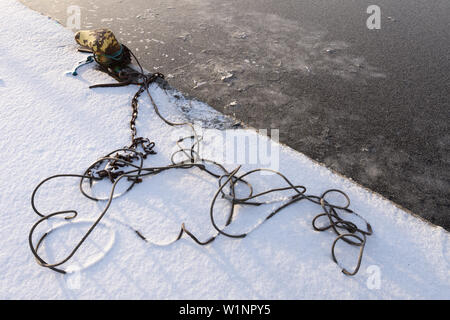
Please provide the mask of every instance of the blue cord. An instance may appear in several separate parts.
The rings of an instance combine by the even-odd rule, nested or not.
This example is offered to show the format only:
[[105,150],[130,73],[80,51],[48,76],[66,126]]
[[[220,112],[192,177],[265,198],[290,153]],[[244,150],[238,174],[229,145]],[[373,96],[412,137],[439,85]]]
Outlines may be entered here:
[[77,70],[82,66],[90,63],[94,61],[94,57],[92,54],[90,57],[89,55],[85,61],[81,61],[77,67],[75,68],[73,72],[68,72],[70,73],[74,76],[76,76],[78,75]]
[[[94,61],[94,57],[93,55],[89,55],[85,61],[81,61],[77,67],[71,72],[69,72],[67,73],[74,75],[72,76],[76,76],[78,75],[77,70],[82,66],[90,63]],[[102,54],[104,56],[110,59],[112,59],[116,61],[119,61],[123,51],[123,47],[121,43],[120,45],[120,49],[117,52],[112,55]]]
[[120,55],[121,55],[123,51],[123,47],[121,43],[120,45],[120,49],[117,52],[112,55],[102,54],[104,56],[110,59],[112,59],[118,61],[120,60]]

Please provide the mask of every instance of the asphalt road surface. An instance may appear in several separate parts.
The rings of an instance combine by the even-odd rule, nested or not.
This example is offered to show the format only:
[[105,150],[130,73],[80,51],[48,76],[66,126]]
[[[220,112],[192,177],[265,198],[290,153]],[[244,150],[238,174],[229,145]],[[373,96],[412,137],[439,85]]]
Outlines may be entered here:
[[[118,38],[138,55],[146,68],[164,73],[172,85],[187,95],[206,102],[215,108],[256,128],[279,128],[281,141],[434,223],[450,230],[450,108],[448,95],[450,86],[450,1],[384,0],[369,1],[289,0],[134,0],[99,1],[77,0],[52,0],[44,1],[22,0],[30,7],[54,18],[66,26],[68,5],[78,5],[81,9],[81,29],[106,27],[112,29]],[[381,29],[370,30],[366,27],[367,7],[374,4],[381,8]]]

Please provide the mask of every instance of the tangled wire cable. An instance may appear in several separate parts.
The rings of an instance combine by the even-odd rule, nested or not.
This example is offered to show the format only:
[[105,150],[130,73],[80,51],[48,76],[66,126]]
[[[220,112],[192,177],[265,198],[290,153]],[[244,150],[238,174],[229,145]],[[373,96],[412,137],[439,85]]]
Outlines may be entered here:
[[[371,226],[365,219],[350,209],[350,199],[343,191],[336,189],[326,190],[321,196],[307,195],[305,186],[294,184],[280,172],[269,169],[255,169],[239,175],[240,166],[231,171],[226,170],[224,166],[214,161],[202,158],[199,152],[200,139],[192,123],[173,123],[162,116],[149,91],[149,85],[159,78],[163,78],[162,74],[146,74],[135,55],[130,50],[140,69],[138,75],[140,79],[139,88],[132,100],[132,118],[130,122],[131,136],[131,146],[115,150],[97,160],[87,168],[83,174],[59,174],[48,177],[39,183],[34,190],[31,197],[31,207],[40,218],[32,227],[29,233],[29,246],[39,265],[63,274],[67,271],[59,267],[71,259],[103,218],[110,207],[115,195],[116,186],[123,178],[131,183],[122,195],[128,192],[138,183],[142,183],[144,178],[166,171],[176,169],[188,170],[197,169],[206,173],[218,180],[218,188],[211,201],[209,211],[211,223],[216,231],[214,235],[205,240],[201,240],[182,224],[177,237],[168,244],[179,241],[185,234],[199,245],[206,245],[215,240],[217,236],[221,235],[232,238],[243,238],[285,208],[302,200],[306,200],[321,206],[323,212],[317,215],[312,221],[313,230],[320,231],[333,230],[337,236],[332,245],[331,250],[333,261],[341,268],[343,273],[350,276],[356,274],[360,267],[367,237],[373,233]],[[74,220],[78,215],[77,210],[66,210],[45,214],[36,209],[35,198],[38,191],[47,181],[63,177],[71,177],[79,179],[79,188],[82,195],[93,201],[105,201],[106,205],[99,216],[69,254],[59,262],[48,263],[37,253],[51,231],[45,232],[34,244],[33,235],[37,227],[42,223],[56,216],[63,216],[67,220]],[[156,113],[168,126],[189,126],[194,134],[177,141],[178,150],[171,155],[171,165],[156,167],[144,167],[144,161],[148,155],[155,154],[154,148],[155,144],[146,138],[136,137],[137,133],[135,123],[138,113],[137,103],[139,97],[145,90]],[[257,199],[265,195],[285,191],[292,191],[291,195],[277,208],[268,214],[264,220],[249,232],[238,234],[227,233],[224,229],[232,223],[236,205],[247,206],[258,206],[268,203]],[[285,187],[269,189],[255,194],[252,186],[249,181],[250,176],[260,171],[267,171],[277,175],[286,183]],[[359,254],[355,268],[350,271],[340,265],[336,257],[335,250],[336,245],[339,240],[360,248]],[[104,199],[94,197],[84,188],[87,180],[91,188],[94,181],[100,181],[108,178],[112,184],[109,196]],[[214,212],[216,202],[219,196],[231,203],[225,226],[221,228],[217,225]],[[365,230],[361,229],[354,223],[341,217],[338,212],[343,212],[356,216],[366,223]],[[345,197],[346,201],[345,205],[335,205],[326,200],[326,196],[331,193],[338,193]],[[236,193],[237,184],[246,186],[248,193],[245,197],[238,197]],[[329,224],[318,226],[317,222],[322,217],[326,217]],[[133,229],[136,234],[144,241],[150,242],[140,231]],[[190,148],[185,148],[180,144],[187,140],[192,140]],[[183,159],[177,162],[175,159],[178,154],[184,155]],[[221,174],[214,172],[214,166]]]

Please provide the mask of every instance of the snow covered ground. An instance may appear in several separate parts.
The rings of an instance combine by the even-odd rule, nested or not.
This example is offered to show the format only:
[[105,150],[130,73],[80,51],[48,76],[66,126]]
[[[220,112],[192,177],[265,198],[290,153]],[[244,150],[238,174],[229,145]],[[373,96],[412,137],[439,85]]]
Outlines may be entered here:
[[[38,217],[31,209],[30,197],[35,185],[48,176],[60,173],[82,173],[91,162],[113,150],[128,144],[129,135],[130,99],[136,87],[88,89],[89,84],[111,82],[110,78],[94,69],[93,64],[80,70],[78,78],[64,74],[86,55],[77,52],[72,33],[52,20],[28,9],[15,1],[1,0],[0,5],[0,155],[2,159],[0,186],[0,234],[2,241],[0,249],[0,299],[116,299],[120,298],[141,299],[333,299],[450,298],[450,237],[448,232],[419,219],[369,191],[315,163],[300,153],[272,142],[273,148],[279,147],[279,168],[290,180],[307,188],[307,193],[320,195],[325,189],[340,188],[351,197],[351,207],[370,222],[374,230],[367,243],[360,272],[354,277],[345,276],[331,259],[330,248],[335,236],[332,232],[314,232],[310,221],[322,210],[316,204],[300,202],[288,208],[243,239],[220,237],[210,245],[201,248],[187,237],[169,246],[156,246],[143,242],[128,226],[138,229],[154,242],[164,242],[176,237],[182,221],[203,240],[214,233],[209,218],[209,204],[217,188],[217,181],[195,169],[168,172],[146,179],[125,196],[117,198],[100,225],[77,253],[64,267],[75,272],[63,275],[41,267],[35,262],[28,245],[28,231]],[[38,208],[45,212],[76,208],[80,214],[71,224],[56,218],[41,226],[39,233],[56,227],[40,251],[53,262],[68,252],[101,211],[105,203],[88,201],[77,192],[77,180],[64,178],[47,184],[37,198]],[[165,117],[174,120],[188,119],[209,127],[228,127],[230,121],[202,103],[176,98],[153,85],[150,91]],[[158,154],[146,160],[146,166],[167,165],[180,133],[157,118],[145,95],[140,100],[139,133],[155,141]],[[237,232],[248,230],[261,221],[273,206],[239,209],[235,221],[227,230]],[[205,138],[205,157],[221,160],[220,129],[209,129]],[[357,248],[337,251],[344,264],[351,268],[357,256]],[[255,176],[252,182],[259,186],[283,186],[274,176]],[[242,165],[243,172],[262,165],[256,163]],[[238,133],[256,137],[256,132],[245,130]],[[216,211],[226,210],[226,202],[220,202]],[[238,164],[227,164],[229,170]]]

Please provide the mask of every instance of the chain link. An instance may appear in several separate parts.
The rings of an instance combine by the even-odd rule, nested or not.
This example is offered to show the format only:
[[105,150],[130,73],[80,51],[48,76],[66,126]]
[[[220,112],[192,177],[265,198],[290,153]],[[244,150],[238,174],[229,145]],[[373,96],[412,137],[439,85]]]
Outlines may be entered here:
[[130,123],[131,137],[131,142],[130,149],[136,149],[136,147],[141,146],[145,153],[145,155],[154,153],[153,148],[155,143],[150,142],[148,138],[137,137],[137,133],[136,122],[138,115],[138,100],[141,94],[145,91],[148,86],[159,78],[164,79],[164,75],[160,73],[154,73],[147,75],[140,75],[143,79],[139,89],[133,97],[131,102],[132,112]]

